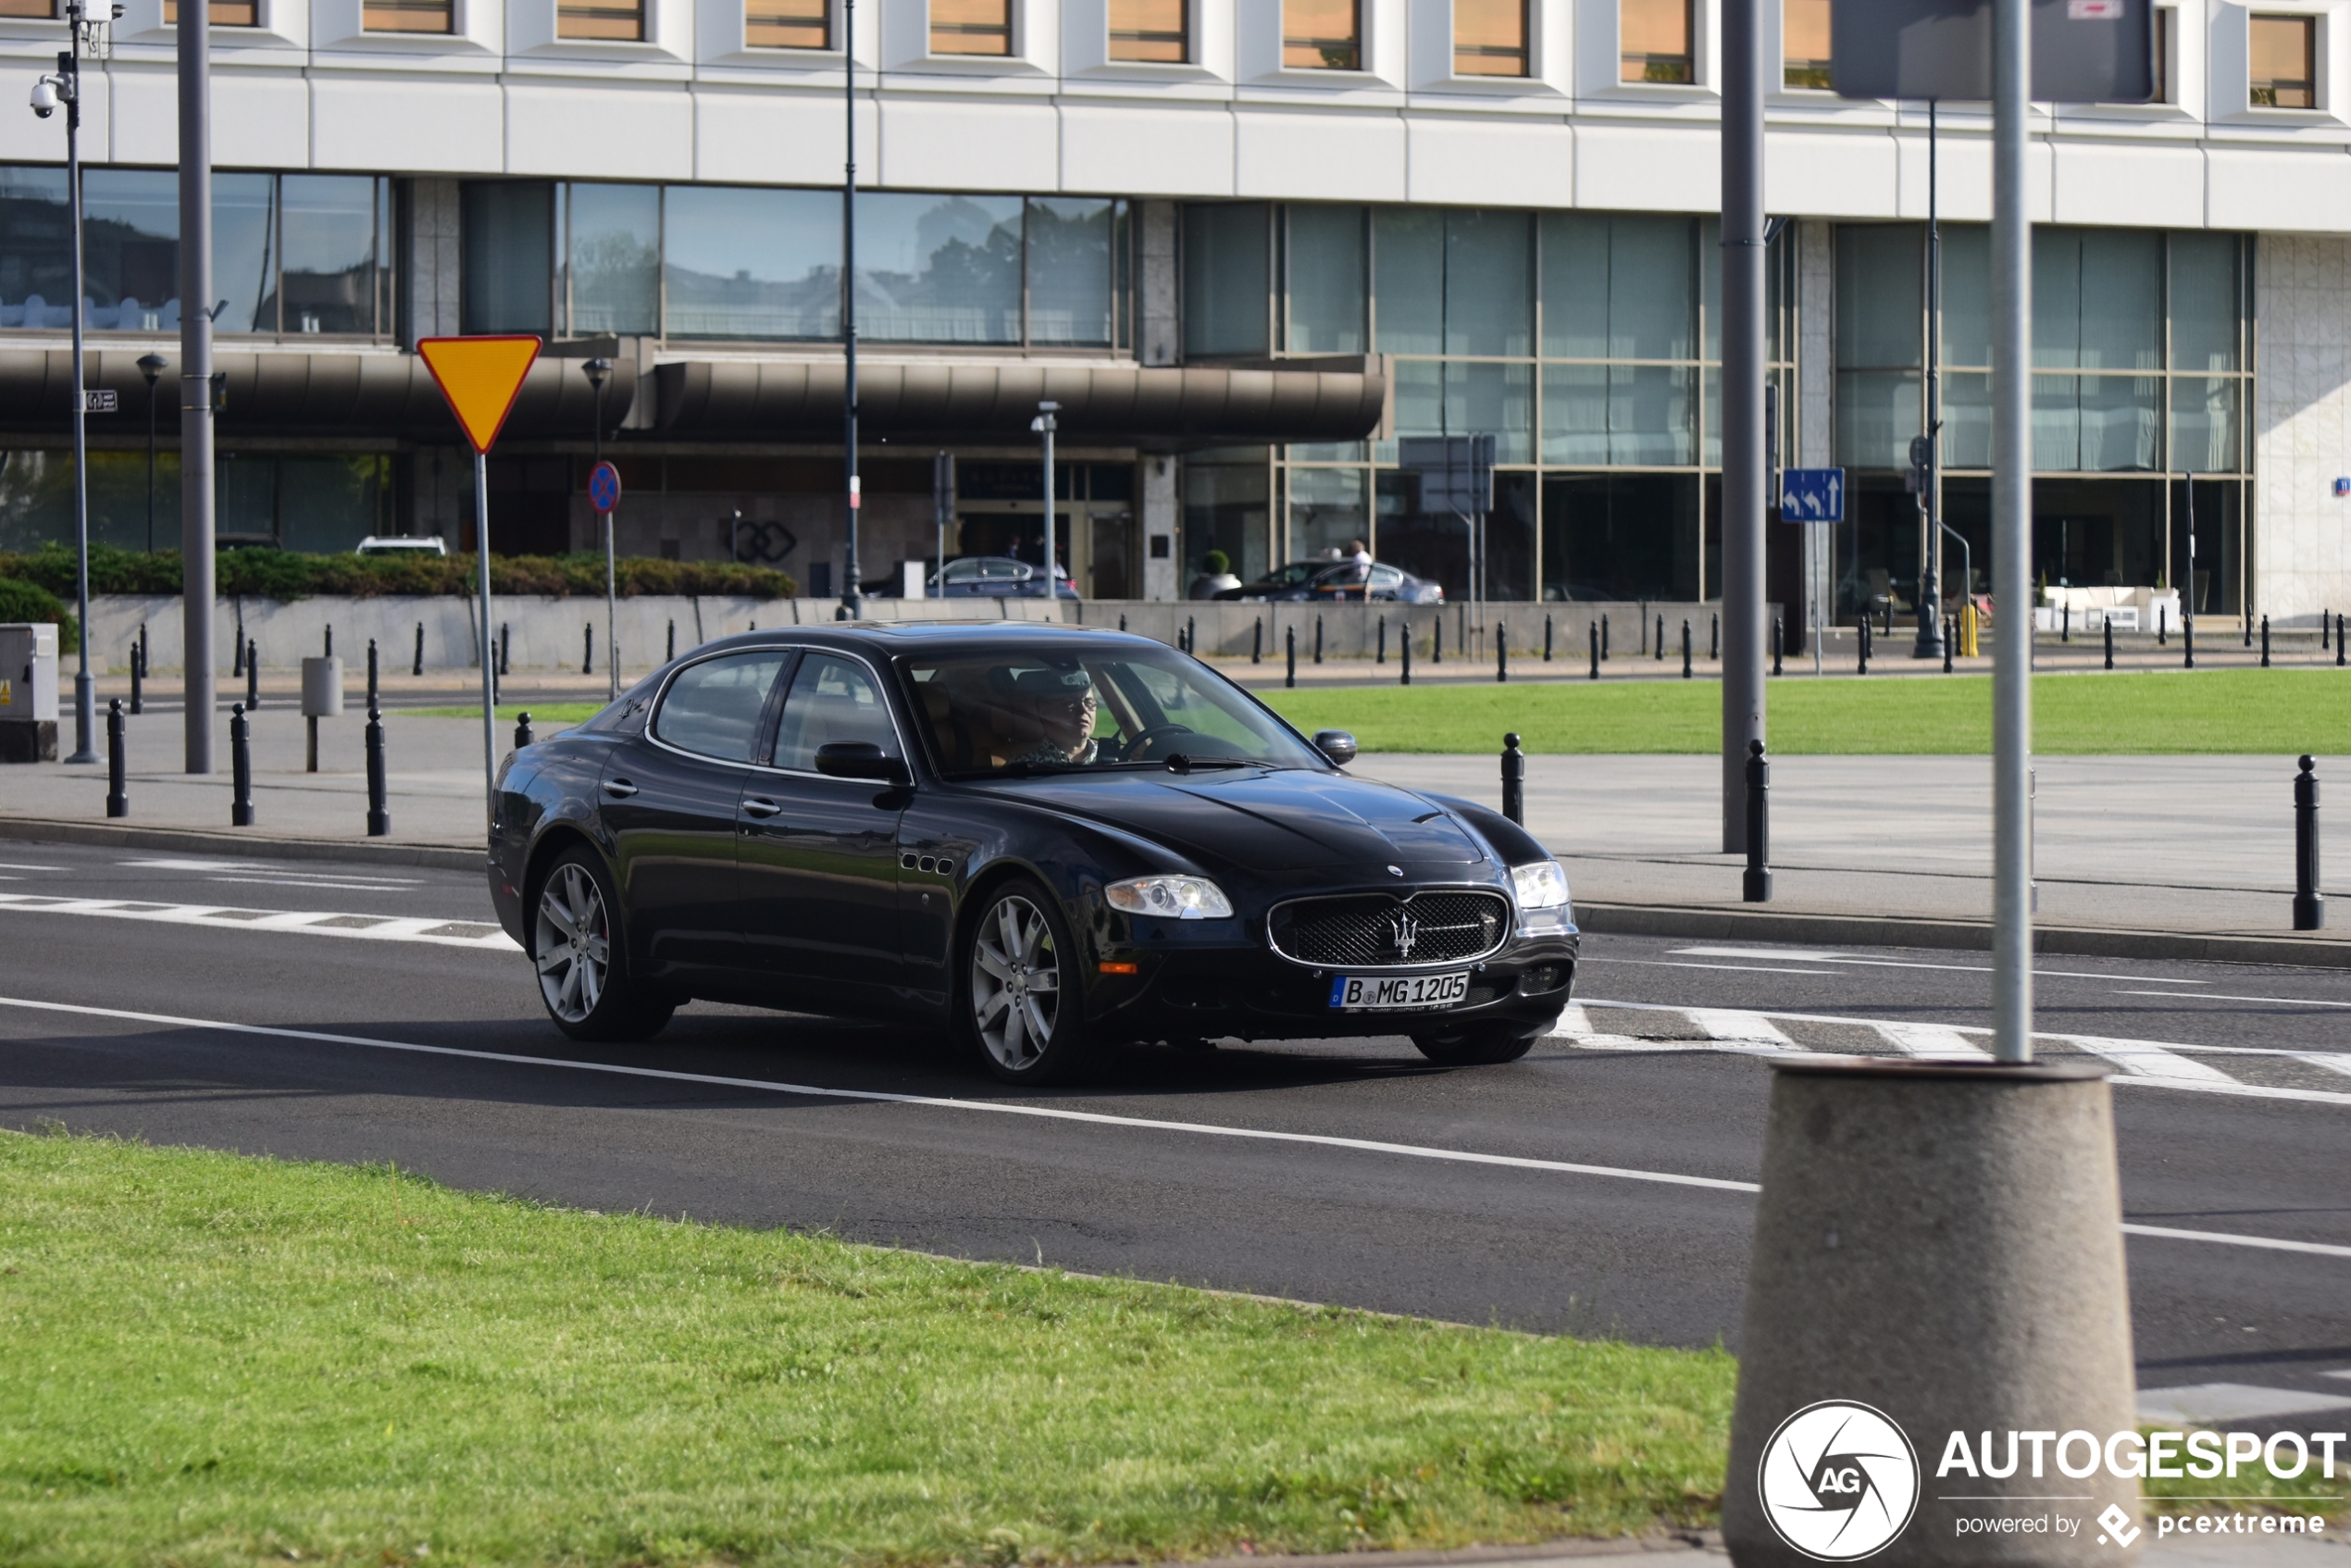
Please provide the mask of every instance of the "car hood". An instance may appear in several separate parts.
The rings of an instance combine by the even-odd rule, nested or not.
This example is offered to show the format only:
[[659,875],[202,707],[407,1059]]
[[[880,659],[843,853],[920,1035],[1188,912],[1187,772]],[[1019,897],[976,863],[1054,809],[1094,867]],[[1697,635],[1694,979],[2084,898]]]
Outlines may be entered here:
[[1410,790],[1338,773],[1252,768],[1177,774],[1165,772],[1055,776],[1008,783],[1020,796],[1082,817],[1106,822],[1160,842],[1199,863],[1222,863],[1265,873],[1416,861],[1422,865],[1474,864],[1486,859],[1486,850],[1442,808]]

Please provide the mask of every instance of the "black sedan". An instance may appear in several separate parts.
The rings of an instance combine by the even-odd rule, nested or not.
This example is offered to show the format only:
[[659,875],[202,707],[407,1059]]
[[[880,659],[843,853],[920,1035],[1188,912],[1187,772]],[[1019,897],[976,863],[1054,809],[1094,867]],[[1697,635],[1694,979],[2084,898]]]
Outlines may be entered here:
[[1423,604],[1443,604],[1443,587],[1383,563],[1319,559],[1290,563],[1257,580],[1216,592],[1213,597],[1220,601],[1367,602],[1387,601]]
[[1090,1055],[1129,1042],[1409,1035],[1426,1056],[1448,1064],[1511,1061],[1551,1027],[1568,999],[1579,946],[1562,869],[1525,831],[1490,809],[1350,777],[1354,740],[1337,730],[1307,739],[1206,665],[1147,639],[1079,628],[943,623],[782,628],[718,641],[665,666],[581,727],[509,755],[499,777],[489,880],[502,923],[531,957],[549,1014],[576,1039],[643,1039],[691,998],[947,1026],[1001,1078],[1048,1082],[1081,1070]]

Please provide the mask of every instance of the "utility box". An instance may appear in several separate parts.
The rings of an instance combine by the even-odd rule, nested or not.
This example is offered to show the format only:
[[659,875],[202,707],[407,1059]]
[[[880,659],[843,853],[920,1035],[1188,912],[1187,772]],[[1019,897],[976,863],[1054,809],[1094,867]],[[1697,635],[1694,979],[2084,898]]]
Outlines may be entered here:
[[342,662],[338,656],[307,656],[301,660],[302,679],[301,712],[306,717],[340,716],[342,712]]
[[29,763],[56,760],[58,702],[58,627],[54,623],[0,623],[0,763]]
[[927,563],[907,559],[901,564],[901,597],[910,600],[920,600],[926,597]]

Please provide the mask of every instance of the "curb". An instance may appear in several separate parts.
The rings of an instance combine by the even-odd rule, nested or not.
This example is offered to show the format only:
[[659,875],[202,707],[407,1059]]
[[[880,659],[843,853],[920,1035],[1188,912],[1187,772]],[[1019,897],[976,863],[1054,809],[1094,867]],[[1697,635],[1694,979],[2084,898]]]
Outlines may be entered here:
[[[1577,901],[1576,923],[1588,932],[1663,937],[1990,952],[1994,927],[1988,922],[1924,919],[1920,917],[1669,907]],[[2268,937],[2036,925],[2032,935],[2035,953],[2097,957],[2212,961],[2245,964],[2351,968],[2351,942],[2290,936]]]
[[1623,1558],[1649,1554],[1719,1554],[1724,1550],[1719,1528],[1650,1530],[1637,1535],[1611,1537],[1568,1537],[1521,1546],[1477,1546],[1461,1549],[1391,1551],[1374,1550],[1327,1554],[1290,1555],[1271,1553],[1207,1559],[1188,1564],[1185,1568],[1451,1568],[1455,1565],[1541,1563],[1580,1558]]
[[140,827],[63,820],[0,816],[0,840],[31,840],[106,847],[180,851],[230,856],[296,860],[337,860],[479,872],[486,867],[486,848],[390,842],[366,840],[349,840],[248,837],[230,831]]

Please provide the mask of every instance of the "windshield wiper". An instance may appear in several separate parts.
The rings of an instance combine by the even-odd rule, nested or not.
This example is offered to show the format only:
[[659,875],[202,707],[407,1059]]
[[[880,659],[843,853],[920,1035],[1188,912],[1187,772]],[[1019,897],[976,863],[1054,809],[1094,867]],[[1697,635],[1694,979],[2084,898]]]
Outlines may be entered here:
[[1167,758],[1164,765],[1169,771],[1180,774],[1187,774],[1200,769],[1221,768],[1240,768],[1269,765],[1258,760],[1224,757],[1204,757],[1196,759],[1182,753],[1174,753]]

